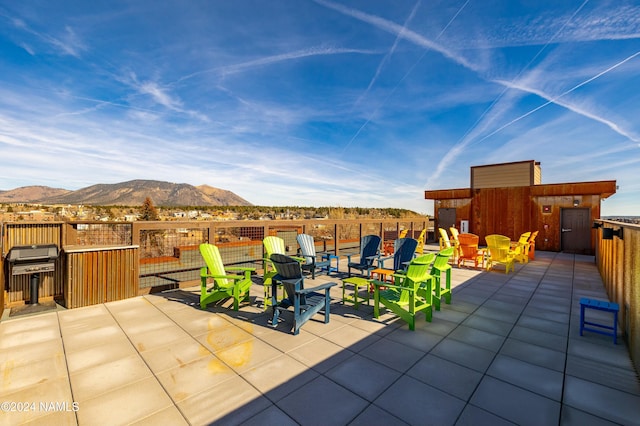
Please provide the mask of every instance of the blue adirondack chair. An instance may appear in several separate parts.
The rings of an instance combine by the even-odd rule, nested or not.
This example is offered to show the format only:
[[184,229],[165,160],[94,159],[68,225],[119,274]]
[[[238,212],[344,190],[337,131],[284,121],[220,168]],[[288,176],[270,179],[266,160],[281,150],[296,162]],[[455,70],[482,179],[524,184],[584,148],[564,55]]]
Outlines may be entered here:
[[[274,295],[272,300],[273,312],[271,323],[273,327],[277,326],[280,312],[286,310],[293,308],[294,320],[292,330],[294,336],[298,334],[301,327],[315,314],[322,310],[324,311],[324,323],[328,323],[330,316],[330,288],[338,284],[335,283],[326,283],[312,288],[304,289],[304,279],[300,262],[293,258],[285,255],[277,254],[271,254],[271,260],[276,270],[277,274],[272,277],[272,284],[274,287],[272,294],[275,294],[275,287],[279,282],[284,286],[286,297],[278,303]],[[324,291],[324,294],[319,292]]]
[[380,258],[380,248],[381,238],[376,235],[368,235],[361,238],[360,255],[358,262],[350,260],[353,255],[347,255],[348,276],[351,277],[351,268],[356,269],[360,271],[362,275],[369,276],[371,270],[375,268],[374,261]]
[[384,268],[384,262],[387,260],[393,259],[393,272],[401,271],[405,270],[407,266],[414,256],[418,245],[418,241],[412,238],[399,238],[394,241],[394,255],[387,257],[378,259],[378,265],[380,268]]

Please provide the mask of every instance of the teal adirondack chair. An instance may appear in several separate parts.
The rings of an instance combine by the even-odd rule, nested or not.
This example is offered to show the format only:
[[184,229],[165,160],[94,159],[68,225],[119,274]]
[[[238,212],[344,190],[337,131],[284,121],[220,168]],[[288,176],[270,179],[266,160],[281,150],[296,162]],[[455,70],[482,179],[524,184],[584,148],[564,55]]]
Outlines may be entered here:
[[358,261],[351,261],[352,255],[347,254],[348,277],[351,277],[351,269],[358,269],[363,275],[370,276],[370,271],[376,267],[373,264],[374,260],[380,259],[380,250],[381,238],[376,235],[367,235],[361,238],[360,255]]
[[412,260],[409,264],[405,273],[392,275],[394,279],[393,284],[376,280],[371,281],[374,287],[374,317],[379,318],[379,305],[381,304],[407,322],[410,330],[415,330],[415,317],[418,312],[424,311],[426,321],[432,321],[432,295],[434,279],[429,273],[429,268],[434,258],[434,253],[429,253]]
[[292,331],[294,335],[298,334],[301,327],[314,315],[320,311],[324,311],[324,323],[329,323],[330,317],[330,288],[338,284],[330,282],[311,288],[305,288],[301,265],[298,259],[279,254],[272,254],[271,259],[277,272],[272,278],[274,288],[279,282],[283,285],[286,295],[281,301],[277,302],[274,296],[272,301],[273,313],[271,323],[273,327],[277,326],[280,312],[293,309],[293,320]]
[[[451,272],[452,268],[448,261],[454,253],[454,247],[450,247],[444,249],[437,253],[431,270],[431,274],[434,278],[434,303],[436,310],[440,311],[441,300],[443,296],[445,299],[445,303],[451,304]],[[443,272],[445,275],[445,279],[443,283],[442,276]]]
[[[277,293],[278,286],[274,287],[272,285],[272,278],[277,274],[270,256],[273,254],[279,254],[286,255],[286,249],[284,239],[276,236],[268,236],[263,239],[264,252],[263,265],[264,307],[265,312],[272,303],[272,296],[270,293],[273,288],[275,292],[276,300],[280,300]],[[292,257],[300,262],[304,262],[304,259],[299,257]]]
[[[200,305],[202,309],[206,309],[207,305],[214,302],[232,297],[234,300],[233,309],[238,311],[240,300],[249,300],[249,291],[252,284],[251,274],[256,268],[240,267],[225,267],[223,263],[217,246],[208,243],[204,243],[199,246],[200,252],[207,266],[201,268],[201,286]],[[242,272],[242,275],[235,275],[227,273],[236,271]],[[211,278],[213,285],[209,286],[208,282]]]

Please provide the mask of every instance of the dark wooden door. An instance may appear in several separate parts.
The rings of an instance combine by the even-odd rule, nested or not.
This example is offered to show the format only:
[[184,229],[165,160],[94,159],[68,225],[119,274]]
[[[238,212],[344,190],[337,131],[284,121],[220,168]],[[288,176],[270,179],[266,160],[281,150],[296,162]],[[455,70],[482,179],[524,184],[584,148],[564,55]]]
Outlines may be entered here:
[[[438,208],[438,227],[445,229],[449,234],[449,228],[456,225],[456,208]],[[439,235],[436,230],[436,235]]]
[[562,209],[561,218],[561,250],[565,252],[583,254],[592,254],[593,252],[591,245],[591,232],[590,213],[589,209],[575,208]]

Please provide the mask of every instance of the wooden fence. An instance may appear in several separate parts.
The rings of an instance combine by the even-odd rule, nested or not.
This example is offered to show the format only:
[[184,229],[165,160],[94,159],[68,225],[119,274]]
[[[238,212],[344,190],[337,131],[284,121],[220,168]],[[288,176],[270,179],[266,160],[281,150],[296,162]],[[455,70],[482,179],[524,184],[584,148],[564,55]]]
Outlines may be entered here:
[[[620,304],[620,326],[629,349],[636,371],[640,371],[640,225],[635,225],[605,220],[599,220],[594,223],[599,224],[597,242],[596,261],[610,300]],[[609,239],[604,239],[603,235],[614,230],[616,235]]]
[[4,260],[13,246],[22,245],[56,244],[60,252],[54,272],[41,274],[40,301],[54,299],[68,308],[72,308],[122,299],[140,294],[197,283],[199,270],[203,263],[198,252],[198,244],[209,241],[219,246],[226,265],[250,265],[261,269],[263,253],[262,240],[267,235],[277,235],[285,239],[289,255],[297,251],[296,235],[301,232],[313,235],[321,250],[341,254],[358,252],[360,237],[367,234],[380,235],[384,241],[393,241],[402,229],[410,230],[408,235],[417,237],[425,227],[432,232],[433,224],[427,217],[420,219],[305,220],[242,221],[120,222],[14,222],[2,224],[0,280],[5,290],[0,292],[0,316],[4,307],[24,304],[31,301],[29,275],[9,277]]

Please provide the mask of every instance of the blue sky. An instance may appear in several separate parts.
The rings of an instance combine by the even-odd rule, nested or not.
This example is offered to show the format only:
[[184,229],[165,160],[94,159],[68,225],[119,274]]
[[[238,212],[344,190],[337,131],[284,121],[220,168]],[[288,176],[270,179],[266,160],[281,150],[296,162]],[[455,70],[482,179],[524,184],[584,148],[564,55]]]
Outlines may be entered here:
[[424,189],[468,188],[470,166],[533,159],[541,162],[543,184],[617,179],[619,192],[602,203],[602,214],[640,215],[640,1],[553,0],[339,1],[330,0],[140,1],[0,1],[0,190],[36,184],[68,189],[138,179],[152,179],[197,185],[206,184],[232,191],[256,205],[399,207],[432,214],[434,203],[424,200]]

